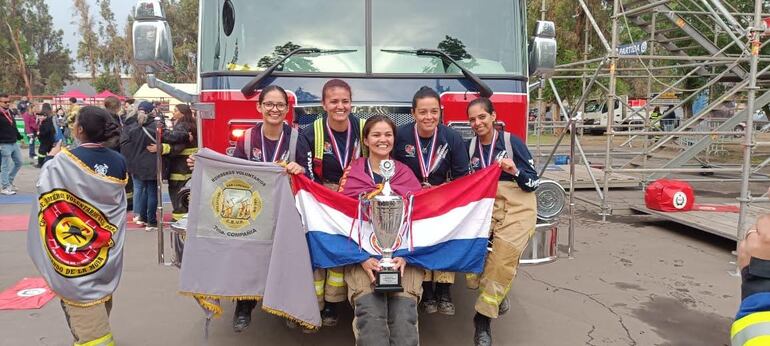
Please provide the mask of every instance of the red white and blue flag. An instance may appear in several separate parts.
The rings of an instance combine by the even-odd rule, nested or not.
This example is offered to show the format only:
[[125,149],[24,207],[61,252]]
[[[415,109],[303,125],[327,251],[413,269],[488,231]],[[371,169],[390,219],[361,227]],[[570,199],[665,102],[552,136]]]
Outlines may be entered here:
[[[394,256],[404,257],[409,264],[433,270],[480,273],[483,269],[487,249],[492,212],[500,173],[500,169],[496,164],[475,173],[434,188],[423,190],[405,198],[405,221],[395,247]],[[380,251],[370,224],[355,199],[330,190],[300,175],[292,176],[296,203],[307,231],[307,237],[313,268],[332,268],[361,262],[372,256],[379,257]]]

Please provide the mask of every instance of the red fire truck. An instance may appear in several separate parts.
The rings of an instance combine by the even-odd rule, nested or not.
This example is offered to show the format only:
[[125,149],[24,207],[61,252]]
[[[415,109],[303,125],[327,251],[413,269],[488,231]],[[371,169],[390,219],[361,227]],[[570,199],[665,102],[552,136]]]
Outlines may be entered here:
[[[442,97],[444,123],[457,129],[465,136],[471,135],[465,112],[467,104],[479,95],[490,96],[498,113],[499,126],[526,139],[529,77],[551,73],[556,55],[555,29],[552,22],[536,22],[534,38],[527,39],[526,0],[492,0],[474,3],[458,0],[341,0],[317,2],[298,0],[268,1],[240,0],[199,0],[198,95],[187,95],[150,75],[149,84],[194,105],[200,116],[199,137],[200,146],[231,154],[238,137],[261,118],[256,106],[259,89],[270,84],[280,85],[289,92],[291,108],[287,120],[303,128],[322,113],[320,89],[329,78],[342,78],[351,85],[353,92],[353,115],[364,118],[376,114],[388,114],[399,125],[413,121],[410,112],[412,95],[422,86],[433,87]],[[136,64],[154,70],[162,70],[172,65],[170,30],[158,0],[139,0],[136,8],[133,38]]]

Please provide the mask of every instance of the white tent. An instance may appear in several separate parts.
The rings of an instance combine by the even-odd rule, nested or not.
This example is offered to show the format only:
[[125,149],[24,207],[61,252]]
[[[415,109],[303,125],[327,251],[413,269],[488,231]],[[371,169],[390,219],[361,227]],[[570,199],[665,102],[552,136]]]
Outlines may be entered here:
[[[145,83],[134,93],[133,97],[137,102],[137,103],[143,100],[152,101],[168,102],[170,108],[177,104],[184,103],[176,99],[159,89],[155,88],[151,88]],[[174,87],[190,94],[198,94],[197,85],[193,83],[169,83]]]

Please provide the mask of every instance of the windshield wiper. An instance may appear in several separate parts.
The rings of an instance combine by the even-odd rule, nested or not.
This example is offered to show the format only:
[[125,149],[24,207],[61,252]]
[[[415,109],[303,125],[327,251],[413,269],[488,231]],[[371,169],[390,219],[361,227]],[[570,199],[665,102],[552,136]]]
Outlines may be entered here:
[[434,49],[401,50],[380,49],[380,51],[393,53],[412,54],[418,56],[432,56],[437,57],[458,67],[465,77],[473,83],[477,88],[481,97],[491,97],[493,93],[492,89],[481,79],[473,73],[461,65],[455,60],[444,52],[440,50]]
[[356,52],[358,50],[352,49],[341,49],[325,50],[309,47],[302,48],[298,48],[288,53],[281,59],[277,61],[266,69],[260,72],[241,89],[243,95],[248,98],[254,95],[260,85],[261,81],[271,75],[277,67],[284,63],[286,60],[295,55],[301,54],[315,56],[330,54],[335,54]]

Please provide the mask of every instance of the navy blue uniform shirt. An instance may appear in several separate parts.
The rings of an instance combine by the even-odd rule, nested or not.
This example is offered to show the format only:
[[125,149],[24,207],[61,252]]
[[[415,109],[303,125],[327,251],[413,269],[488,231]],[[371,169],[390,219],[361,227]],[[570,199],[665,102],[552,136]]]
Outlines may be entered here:
[[[298,144],[298,152],[297,159],[300,164],[304,166],[310,177],[315,181],[322,182],[338,183],[343,174],[345,168],[356,158],[361,156],[361,147],[359,119],[352,116],[348,116],[350,124],[347,132],[339,132],[332,130],[333,137],[339,150],[341,156],[345,157],[347,135],[350,130],[350,149],[347,162],[343,163],[345,167],[341,167],[330,138],[329,137],[326,123],[327,119],[324,115],[322,129],[324,133],[322,168],[323,177],[318,177],[313,170],[313,154],[315,142],[315,136],[313,124],[303,129],[300,136],[303,142],[302,147],[306,152],[300,156],[299,151],[300,146]],[[299,157],[304,157],[303,161]]]
[[[515,181],[525,191],[530,192],[535,190],[539,184],[539,178],[537,174],[531,154],[526,146],[517,136],[512,134],[511,136],[511,144],[514,156],[512,159],[519,172],[516,177],[505,172],[501,172],[500,181]],[[481,152],[478,147],[479,139],[477,139],[476,148],[473,156],[470,161],[470,166],[472,170],[478,170],[483,168],[481,156],[483,150],[484,160],[487,161],[489,157],[489,152],[491,145],[482,145]],[[498,131],[498,137],[494,144],[494,151],[491,156],[493,162],[498,154],[506,151],[503,134]],[[467,141],[466,148],[470,145],[470,141]]]
[[[469,173],[469,161],[467,148],[458,132],[444,125],[438,125],[438,128],[435,151],[442,147],[446,147],[448,151],[444,157],[434,163],[439,166],[429,176],[427,180],[431,185],[439,185],[450,180],[459,178]],[[407,165],[413,172],[420,182],[424,182],[425,178],[422,173],[417,153],[418,147],[415,141],[415,123],[409,123],[398,128],[393,155],[395,159]],[[420,138],[423,152],[423,158],[427,161],[431,149],[432,137],[430,138]]]
[[119,179],[127,179],[127,169],[124,157],[119,153],[111,149],[100,147],[94,147],[80,146],[71,150],[72,154],[99,175],[107,176]]

